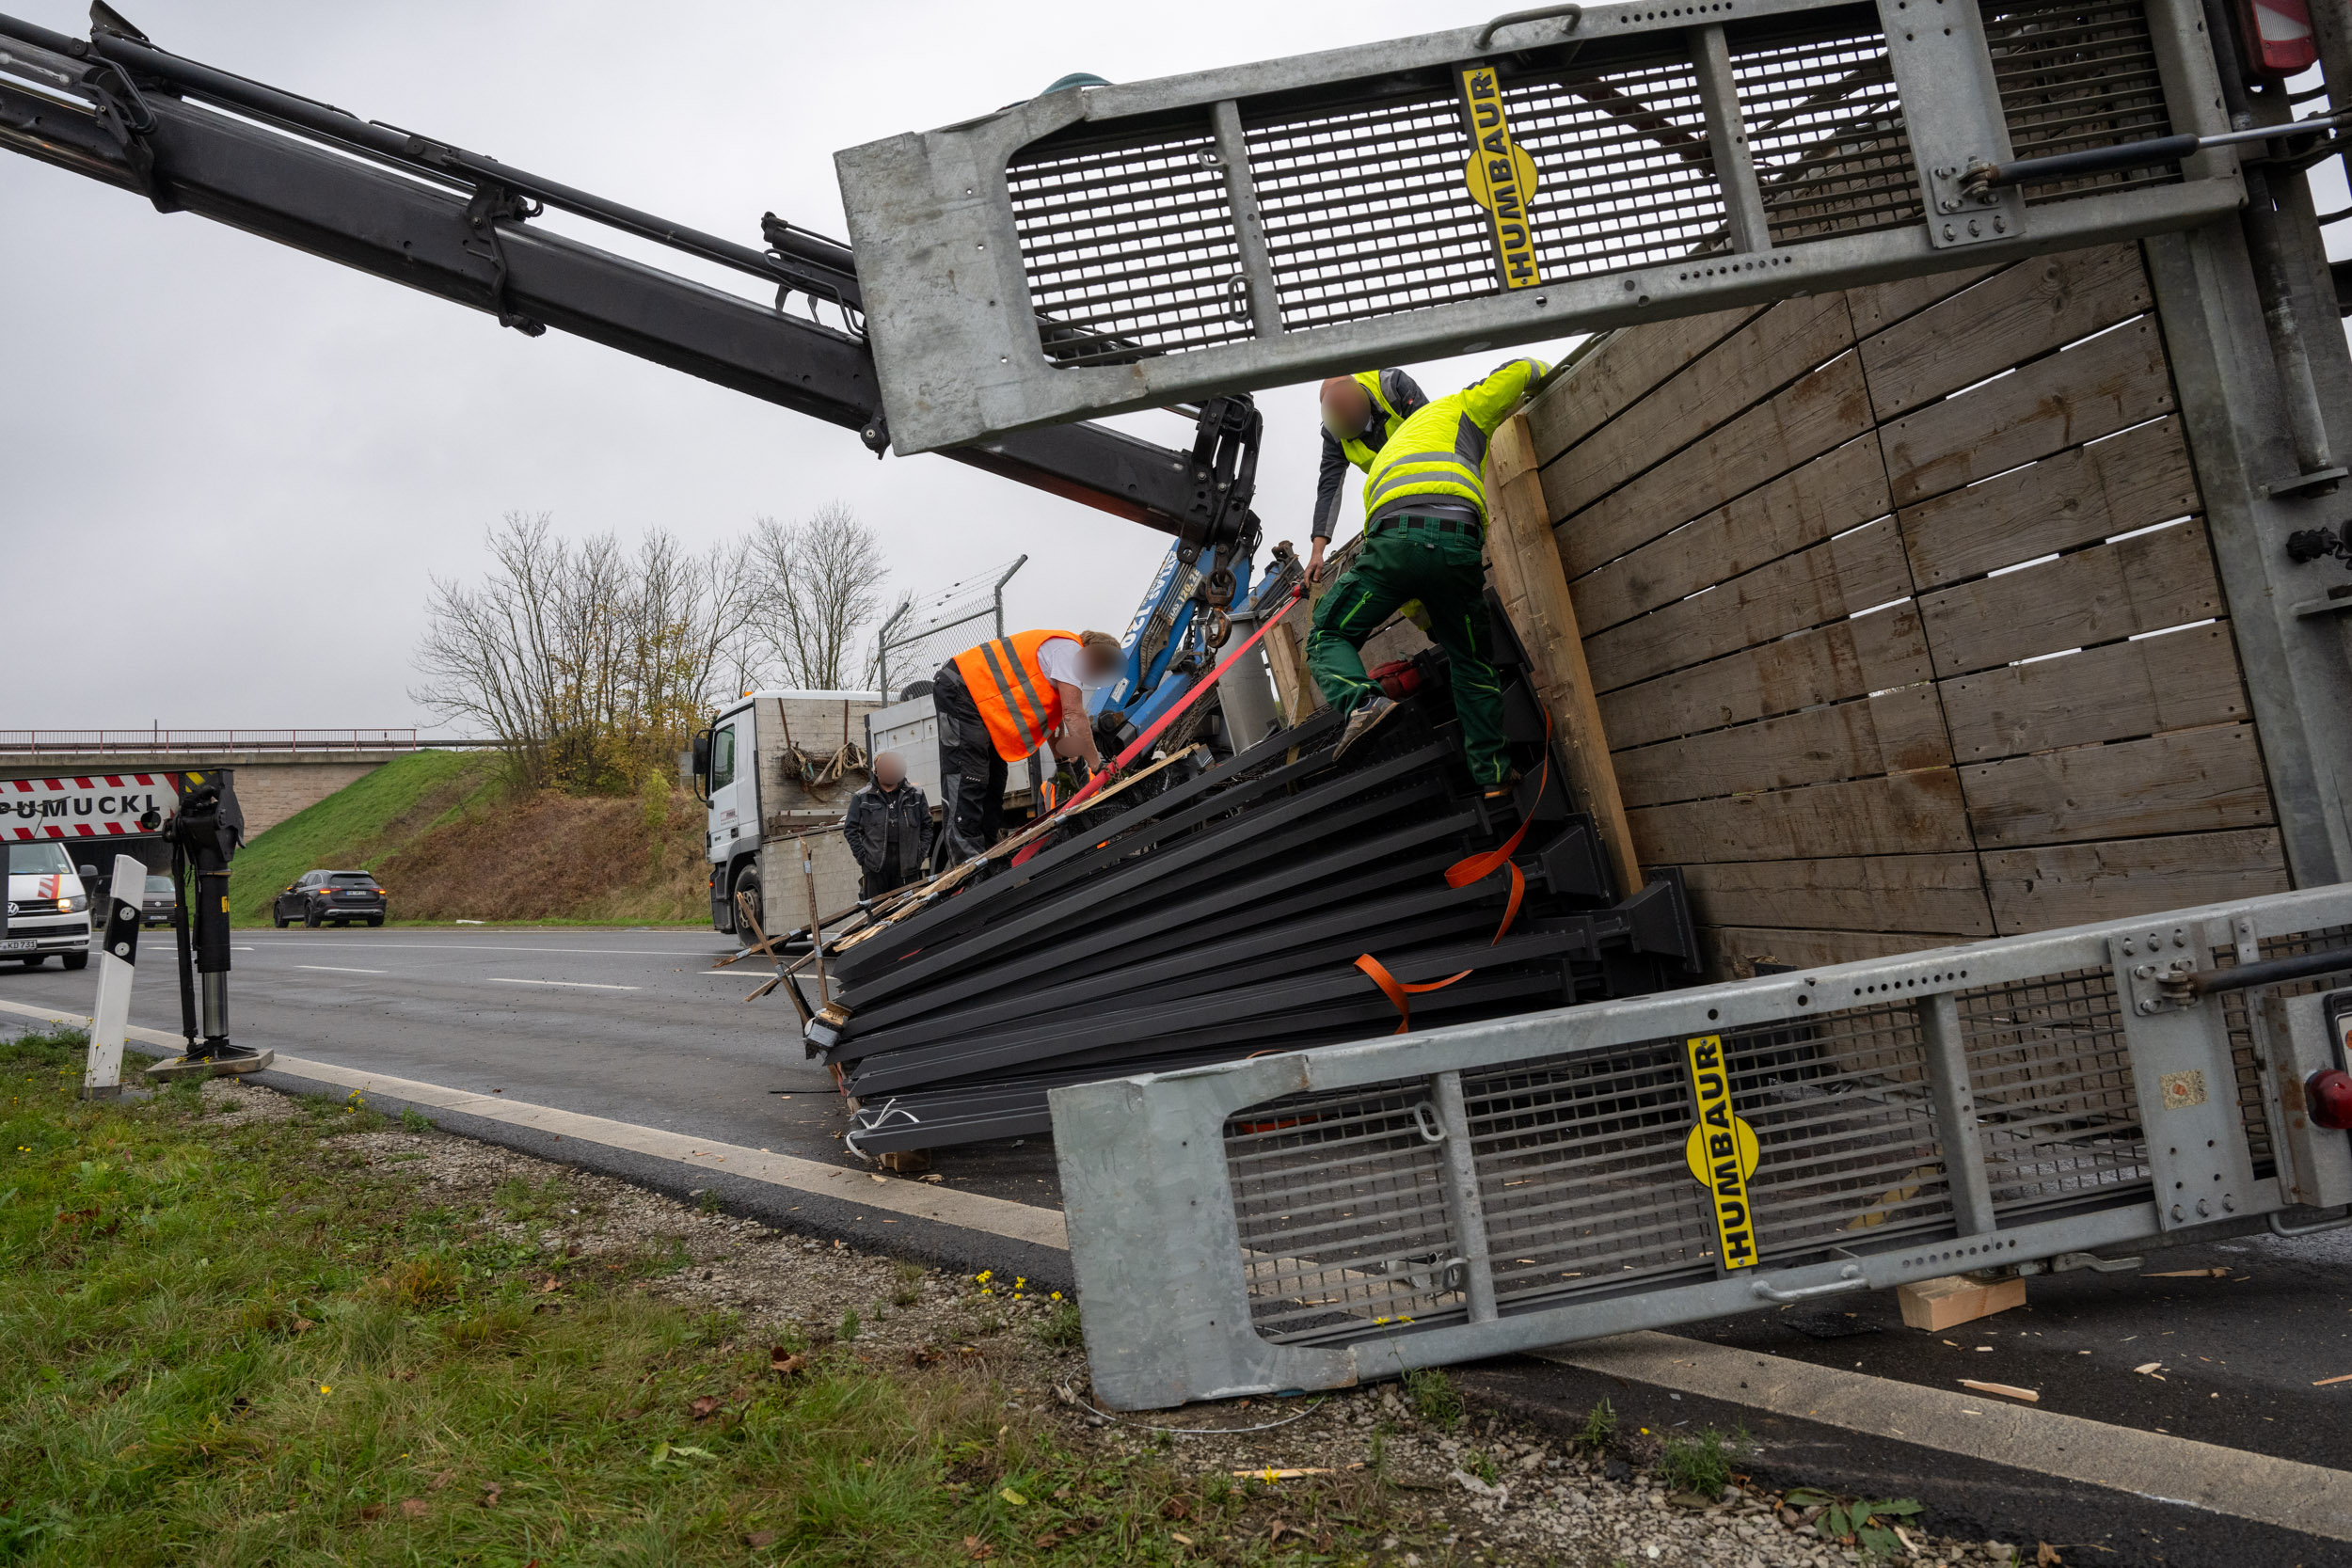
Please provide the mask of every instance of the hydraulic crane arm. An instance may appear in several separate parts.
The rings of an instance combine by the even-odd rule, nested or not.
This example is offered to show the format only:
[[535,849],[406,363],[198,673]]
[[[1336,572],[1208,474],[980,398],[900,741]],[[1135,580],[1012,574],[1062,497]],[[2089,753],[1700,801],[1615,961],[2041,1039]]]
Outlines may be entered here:
[[[495,315],[502,324],[533,335],[552,326],[856,432],[879,454],[889,441],[849,248],[769,217],[766,252],[733,244],[470,153],[165,53],[101,5],[88,40],[0,15],[0,147],[148,197],[161,212],[186,211]],[[1248,467],[1230,447],[1234,420],[1203,418],[1200,447],[1184,454],[1089,423],[1036,430],[947,451],[952,458],[1202,545],[1232,547],[1248,529],[1248,499],[1230,481]],[[760,278],[778,291],[771,307],[532,226],[528,220],[550,206]],[[794,293],[834,307],[840,327],[785,311]]]

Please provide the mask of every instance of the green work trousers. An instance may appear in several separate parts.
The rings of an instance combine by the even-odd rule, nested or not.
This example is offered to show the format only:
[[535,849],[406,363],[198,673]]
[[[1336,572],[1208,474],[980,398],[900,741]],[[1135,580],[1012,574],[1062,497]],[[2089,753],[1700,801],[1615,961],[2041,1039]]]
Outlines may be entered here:
[[1307,662],[1324,697],[1345,713],[1375,691],[1358,650],[1366,638],[1403,604],[1418,599],[1426,611],[1430,638],[1446,653],[1470,771],[1480,785],[1499,785],[1509,774],[1499,677],[1491,660],[1491,625],[1486,599],[1481,540],[1474,532],[1438,531],[1434,520],[1410,517],[1389,523],[1366,541],[1347,572],[1317,603],[1307,645]]

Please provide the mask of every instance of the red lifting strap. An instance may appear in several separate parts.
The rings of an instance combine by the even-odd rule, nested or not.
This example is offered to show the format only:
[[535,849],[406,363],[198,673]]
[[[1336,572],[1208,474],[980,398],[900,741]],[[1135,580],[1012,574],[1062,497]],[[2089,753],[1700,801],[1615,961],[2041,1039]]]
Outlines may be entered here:
[[[1269,632],[1305,592],[1304,582],[1275,611],[1263,617],[1257,630],[1242,644],[1222,659],[1203,681],[1199,683],[1123,750],[1113,762],[1102,769],[1051,815],[1075,810],[1107,784],[1152,744],[1164,730],[1212,688],[1227,670]],[[1010,863],[1019,865],[1046,847],[1041,838],[1015,853]]]
[[[1450,887],[1457,889],[1473,884],[1505,866],[1510,871],[1511,888],[1505,910],[1489,945],[1497,945],[1512,927],[1523,899],[1526,879],[1511,858],[1525,836],[1532,822],[1532,811],[1509,838],[1495,849],[1463,859],[1448,868],[1443,877]],[[1369,953],[1359,956],[1354,964],[1380,988],[1400,1012],[1401,1022],[1394,1033],[1403,1034],[1410,1029],[1408,995],[1440,990],[1476,972],[1469,969],[1443,980],[1407,986],[1399,982]],[[1539,804],[1548,781],[1551,720],[1547,711],[1544,756],[1533,800]]]

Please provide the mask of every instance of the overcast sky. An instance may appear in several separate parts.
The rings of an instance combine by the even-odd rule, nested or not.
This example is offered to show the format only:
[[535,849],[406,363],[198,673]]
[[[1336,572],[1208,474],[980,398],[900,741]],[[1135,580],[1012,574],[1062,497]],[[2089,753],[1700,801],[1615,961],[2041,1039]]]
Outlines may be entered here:
[[[0,633],[13,651],[0,727],[429,725],[407,693],[429,575],[476,576],[484,531],[508,510],[545,511],[569,534],[662,526],[699,545],[842,499],[883,536],[898,588],[930,589],[1025,550],[1033,560],[1010,591],[1016,623],[1122,629],[1168,544],[1165,536],[935,457],[873,459],[853,435],[555,332],[531,341],[476,313],[0,151],[0,299],[7,300],[8,390],[0,408],[0,526],[9,567]],[[163,47],[756,245],[763,210],[838,236],[846,231],[830,155],[837,149],[989,111],[1077,70],[1127,81],[1411,33],[1460,19],[1386,0],[1275,5],[1217,0],[1178,8],[1065,4],[842,6],[512,0],[328,6],[287,0],[135,0],[120,8]],[[1258,505],[1270,539],[1305,540],[1318,445],[1311,390],[1271,392]],[[62,32],[87,31],[81,8],[56,0],[15,0],[12,11]],[[1482,363],[1415,367],[1434,392],[1467,381]],[[1183,434],[1173,419],[1144,415],[1156,439]]]

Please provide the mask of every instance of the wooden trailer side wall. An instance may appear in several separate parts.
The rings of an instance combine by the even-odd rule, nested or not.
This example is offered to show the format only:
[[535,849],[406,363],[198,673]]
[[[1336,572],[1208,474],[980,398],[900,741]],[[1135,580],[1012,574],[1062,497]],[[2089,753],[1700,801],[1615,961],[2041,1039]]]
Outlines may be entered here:
[[1745,974],[1759,961],[1808,965],[2284,889],[2286,866],[2140,248],[2129,244],[1618,332],[1542,393],[1527,418],[1637,854],[1647,864],[1684,866],[1715,974]]

